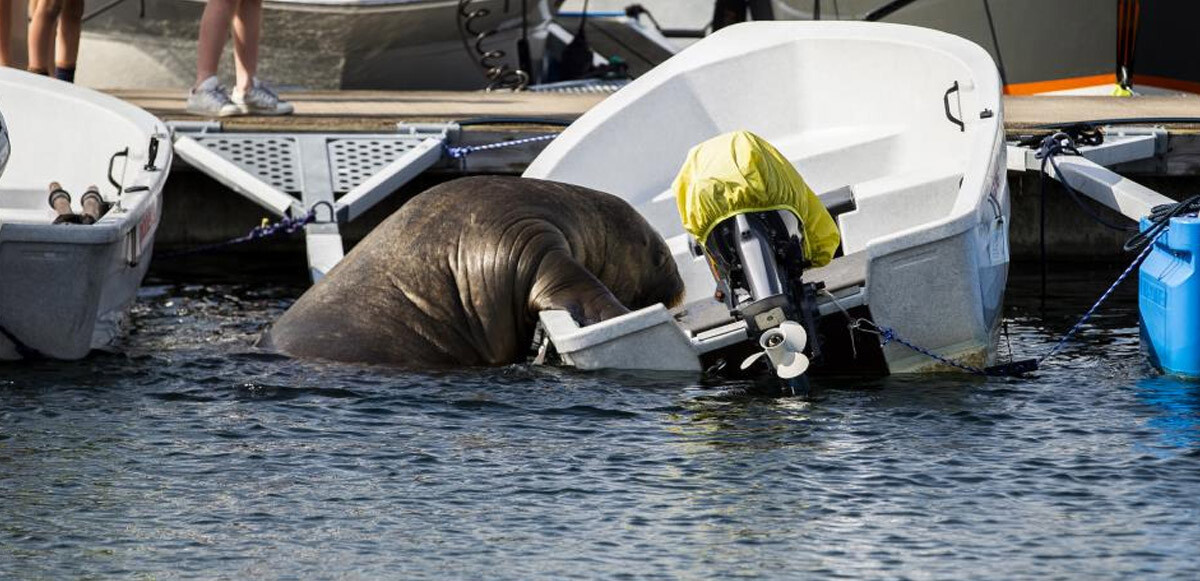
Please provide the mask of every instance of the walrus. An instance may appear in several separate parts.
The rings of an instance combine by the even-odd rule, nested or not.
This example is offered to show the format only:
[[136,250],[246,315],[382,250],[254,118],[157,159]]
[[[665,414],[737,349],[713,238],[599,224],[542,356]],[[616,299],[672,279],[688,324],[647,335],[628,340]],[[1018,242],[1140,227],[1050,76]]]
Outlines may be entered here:
[[632,207],[618,197],[579,186],[527,178],[490,176],[462,178],[438,185],[414,197],[372,231],[321,280],[300,297],[265,334],[259,345],[293,357],[417,367],[500,365],[523,361],[530,346],[540,310],[565,309],[582,325],[591,324],[657,303],[673,306],[683,299],[684,286],[666,243]]

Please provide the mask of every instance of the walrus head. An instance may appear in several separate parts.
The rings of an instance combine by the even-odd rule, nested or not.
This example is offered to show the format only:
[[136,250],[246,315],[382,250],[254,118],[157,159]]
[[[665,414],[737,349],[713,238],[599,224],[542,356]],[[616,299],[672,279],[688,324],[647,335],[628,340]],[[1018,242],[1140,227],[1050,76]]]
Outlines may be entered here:
[[634,311],[660,302],[670,309],[681,304],[684,297],[685,287],[668,245],[646,220],[624,201],[614,196],[607,195],[596,200],[604,206],[595,218],[606,222],[603,250],[599,263],[592,266],[592,271],[623,305]]

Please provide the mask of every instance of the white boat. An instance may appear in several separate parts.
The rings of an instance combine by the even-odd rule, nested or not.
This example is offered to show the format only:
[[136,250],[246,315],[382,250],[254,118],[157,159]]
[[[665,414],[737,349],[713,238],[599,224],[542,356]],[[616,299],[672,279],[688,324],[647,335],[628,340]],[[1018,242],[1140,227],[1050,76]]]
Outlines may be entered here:
[[[805,273],[805,281],[823,281],[829,294],[819,298],[826,354],[847,358],[852,369],[898,373],[927,370],[936,361],[894,342],[878,349],[879,341],[851,340],[846,314],[863,318],[941,356],[981,367],[992,360],[1009,264],[1007,230],[1009,207],[999,74],[986,50],[951,34],[909,26],[852,22],[760,22],[732,26],[704,39],[642,76],[582,116],[547,147],[523,175],[583,185],[620,196],[640,211],[668,242],[687,287],[685,304],[672,313],[701,357],[710,359],[745,337],[744,327],[714,295],[715,283],[709,266],[683,229],[671,185],[691,146],[733,130],[750,130],[776,145],[835,214],[845,253],[828,266]],[[664,368],[697,369],[696,362],[661,362]],[[621,366],[618,358],[595,366]]]
[[[7,123],[11,153],[0,179],[0,361],[35,356],[63,359],[80,359],[92,349],[109,345],[119,334],[123,320],[150,262],[152,245],[161,214],[162,191],[173,156],[166,127],[153,116],[122,101],[91,90],[9,68],[0,68],[0,108]],[[105,210],[93,224],[54,223],[59,215],[48,203],[49,184],[56,181],[71,195],[71,213],[84,214],[83,195],[90,185],[97,186]]]
[[[534,67],[539,67],[552,10],[546,0],[265,0],[258,76],[282,88],[301,88],[313,90],[354,89],[480,89],[490,84],[480,63],[484,53],[499,50],[505,54],[488,62],[518,68],[518,40],[527,35]],[[194,83],[198,26],[206,3],[201,0],[118,1],[88,6],[95,14],[84,25],[77,74],[78,83],[100,88],[188,88]],[[221,70],[226,82],[233,82],[231,47],[227,47]],[[488,36],[475,49],[475,37],[462,32],[464,26]],[[479,15],[467,23],[470,14]]]

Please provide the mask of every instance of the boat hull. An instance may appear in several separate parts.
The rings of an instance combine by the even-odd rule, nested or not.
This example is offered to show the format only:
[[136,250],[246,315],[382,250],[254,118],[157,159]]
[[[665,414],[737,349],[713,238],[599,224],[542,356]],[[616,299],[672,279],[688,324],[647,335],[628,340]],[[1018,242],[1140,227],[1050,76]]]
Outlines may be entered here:
[[[971,40],[986,50],[1001,67],[1007,92],[1014,94],[1032,94],[1064,91],[1099,90],[1106,94],[1111,92],[1116,79],[1114,57],[1116,53],[1117,0],[1009,0],[1002,2],[963,2],[959,0],[920,0],[909,3],[897,3],[884,0],[843,0],[837,3],[821,2],[821,19],[859,19],[890,5],[898,7],[893,11],[881,13],[880,21],[926,27],[950,33]],[[813,0],[774,0],[774,14],[777,19],[809,20],[815,16]]]
[[[162,191],[173,156],[166,127],[151,115],[114,98],[87,89],[10,69],[0,69],[0,108],[8,119],[12,145],[11,159],[0,181],[0,361],[34,357],[77,360],[93,349],[108,347],[119,338],[128,309],[148,268],[162,210]],[[113,206],[94,224],[53,224],[56,213],[47,206],[47,185],[54,180],[74,196],[72,211],[80,212],[80,199],[87,186],[97,185],[101,196]]]
[[[1167,0],[1147,0],[1139,2],[1137,18],[1127,15],[1124,22],[1116,0],[1008,0],[1001,2],[964,2],[960,0],[920,0],[903,4],[885,0],[841,0],[837,2],[820,2],[822,19],[858,19],[890,5],[898,7],[893,11],[882,13],[880,21],[928,27],[964,37],[982,46],[1002,67],[1007,94],[1021,95],[1042,94],[1110,95],[1117,81],[1119,29],[1123,24],[1136,26],[1132,79],[1136,91],[1144,93],[1200,92],[1200,67],[1195,59],[1186,57],[1194,50],[1191,27],[1200,15],[1200,4]],[[813,0],[772,0],[776,19],[809,20],[815,16]]]
[[[1119,0],[992,0],[988,2],[955,0],[770,0],[771,14],[775,20],[807,21],[817,19],[828,21],[852,21],[874,16],[881,22],[919,26],[944,31],[971,40],[985,49],[1002,66],[1006,93],[1016,95],[1051,94],[1092,95],[1113,95],[1121,53],[1128,55],[1134,91],[1145,94],[1200,93],[1200,60],[1194,58],[1193,24],[1200,18],[1200,3],[1174,0],[1139,0],[1137,13],[1121,13]],[[643,3],[666,28],[702,30],[712,17],[712,0],[647,0]],[[623,0],[592,0],[590,4],[593,11],[618,11],[628,3]],[[1127,33],[1136,28],[1132,52],[1119,50],[1122,29]]]
[[[318,90],[349,89],[480,89],[489,85],[482,66],[467,51],[458,30],[457,0],[425,0],[370,3],[347,3],[265,2],[258,76],[281,88],[300,88]],[[137,3],[125,3],[89,21],[84,28],[76,81],[95,88],[189,88],[194,82],[198,29],[204,3],[187,0],[146,0],[145,16],[139,16]],[[507,52],[503,62],[516,67],[516,44],[521,35],[519,9],[511,8],[506,14],[502,0],[476,0],[475,7],[488,8],[492,13],[482,21],[481,28],[497,30],[482,46]],[[545,0],[529,3],[530,42],[535,63],[540,59],[550,13]],[[233,81],[232,48],[227,45],[219,73],[228,82]]]
[[[28,241],[7,241],[0,245],[0,272],[21,274],[0,282],[0,316],[4,329],[0,336],[0,360],[14,360],[29,357],[43,357],[66,360],[83,358],[92,350],[110,347],[120,338],[126,326],[129,308],[136,298],[137,290],[149,266],[149,251],[134,265],[127,260],[128,242],[123,239],[106,243],[92,244]],[[156,213],[151,220],[157,224],[159,217]]]

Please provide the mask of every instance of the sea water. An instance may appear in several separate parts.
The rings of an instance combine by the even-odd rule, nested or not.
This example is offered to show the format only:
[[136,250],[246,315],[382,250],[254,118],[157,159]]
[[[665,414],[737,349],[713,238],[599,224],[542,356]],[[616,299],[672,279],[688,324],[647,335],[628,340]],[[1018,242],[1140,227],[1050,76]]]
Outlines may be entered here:
[[[130,333],[118,351],[80,361],[0,365],[0,579],[346,578],[560,579],[565,578],[1183,578],[1200,575],[1200,384],[1159,376],[1139,354],[1134,284],[1120,291],[1053,364],[1025,379],[983,379],[951,374],[859,380],[818,380],[816,401],[758,399],[739,395],[743,386],[684,375],[604,374],[523,366],[431,372],[295,361],[254,351],[253,337],[301,292],[299,285],[150,282],[139,295]],[[1034,357],[1049,348],[1118,272],[1119,268],[1055,273],[1043,302],[1036,277],[1013,274],[1001,352]]]

